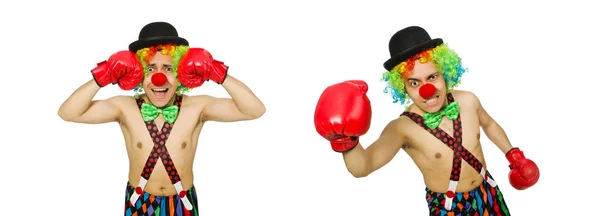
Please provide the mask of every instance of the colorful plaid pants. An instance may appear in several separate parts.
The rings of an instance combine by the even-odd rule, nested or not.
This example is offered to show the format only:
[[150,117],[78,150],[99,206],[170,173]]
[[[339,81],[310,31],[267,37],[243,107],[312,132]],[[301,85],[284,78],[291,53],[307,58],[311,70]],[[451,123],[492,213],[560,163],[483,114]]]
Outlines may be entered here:
[[187,198],[189,198],[193,206],[193,210],[186,210],[178,195],[166,196],[155,196],[144,192],[136,202],[134,206],[131,205],[129,198],[135,192],[135,188],[128,182],[126,190],[125,203],[125,216],[198,216],[197,199],[195,187],[193,185],[187,192]]
[[[426,199],[428,203],[430,216],[510,216],[510,213],[503,196],[498,186],[492,187],[484,180],[480,186],[468,192],[456,193],[456,197],[453,199],[452,210],[448,211],[444,208],[445,202],[445,193],[434,192],[427,188],[426,189]],[[493,179],[491,175],[487,172],[488,176]]]

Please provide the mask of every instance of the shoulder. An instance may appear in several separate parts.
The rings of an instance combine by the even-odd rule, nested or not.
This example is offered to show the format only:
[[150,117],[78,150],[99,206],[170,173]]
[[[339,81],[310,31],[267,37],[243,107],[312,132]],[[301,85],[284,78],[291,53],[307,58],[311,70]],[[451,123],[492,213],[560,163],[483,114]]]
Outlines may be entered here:
[[406,128],[409,124],[413,123],[411,119],[405,116],[399,116],[399,117],[390,121],[386,126],[385,131],[387,131],[391,132],[395,134],[402,135],[406,132]]
[[183,104],[184,105],[191,105],[197,107],[204,107],[208,104],[209,104],[213,103],[215,99],[217,99],[218,98],[208,95],[194,95],[190,96],[186,95],[182,95],[183,99],[182,98]]
[[116,95],[118,96],[113,96],[107,99],[106,100],[106,101],[119,107],[122,107],[130,105],[135,105],[136,100],[134,96],[120,95]]
[[453,90],[452,93],[453,96],[461,105],[474,106],[476,107],[480,105],[480,101],[477,95],[474,93],[470,91],[462,90]]
[[464,90],[454,90],[451,92],[454,97],[458,99],[470,99],[470,100],[478,98],[476,97],[478,96],[474,93],[470,91]]
[[198,103],[204,104],[214,99],[215,97],[207,95],[194,95],[190,96],[186,95],[182,95],[184,103],[186,101],[189,103],[199,104]]
[[406,141],[410,139],[410,134],[414,131],[410,126],[412,120],[399,115],[399,117],[388,122],[388,124],[384,128],[380,135],[380,139],[391,141],[388,143],[393,143],[402,146],[404,145]]

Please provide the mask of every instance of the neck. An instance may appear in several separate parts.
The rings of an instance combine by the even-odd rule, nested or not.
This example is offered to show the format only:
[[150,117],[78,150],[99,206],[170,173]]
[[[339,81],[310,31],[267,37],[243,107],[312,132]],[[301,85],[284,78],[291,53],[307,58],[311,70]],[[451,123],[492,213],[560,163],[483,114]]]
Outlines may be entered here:
[[436,111],[432,113],[436,113],[441,111],[444,110],[445,107],[449,104],[447,99],[445,96],[443,103],[443,105]]
[[154,104],[155,103],[151,101],[149,97],[146,96],[148,95],[145,95],[143,96],[144,100],[149,101],[150,103],[158,108],[162,108],[167,107],[173,105],[176,97],[176,95],[173,95],[167,104],[163,106],[159,107]]

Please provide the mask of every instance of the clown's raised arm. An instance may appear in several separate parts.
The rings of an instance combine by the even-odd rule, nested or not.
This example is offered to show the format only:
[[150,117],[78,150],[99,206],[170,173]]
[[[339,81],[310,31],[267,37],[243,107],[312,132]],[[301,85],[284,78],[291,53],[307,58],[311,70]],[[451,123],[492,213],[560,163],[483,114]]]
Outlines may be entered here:
[[206,81],[212,81],[223,86],[232,98],[217,98],[205,95],[193,96],[192,99],[201,104],[202,108],[201,117],[202,121],[208,121],[231,122],[256,119],[262,116],[265,112],[265,107],[261,100],[241,81],[228,74],[229,67],[223,62],[213,59],[212,55],[206,50],[201,48],[190,48],[180,62],[178,69],[178,78],[182,85],[189,87],[196,87],[201,85]]
[[122,110],[120,106],[125,97],[117,96],[104,100],[93,100],[94,97],[101,88],[111,84],[117,84],[122,90],[132,90],[143,80],[143,70],[134,53],[129,51],[119,51],[112,55],[108,60],[98,63],[96,67],[91,70],[93,79],[87,82],[81,86],[63,103],[58,112],[59,116],[66,121],[93,124],[97,124],[118,121],[122,115]]
[[314,122],[317,132],[324,138],[330,142],[332,150],[343,154],[344,161],[347,169],[353,176],[358,178],[367,176],[390,162],[407,141],[403,128],[403,124],[401,119],[397,119],[393,120],[387,124],[375,142],[365,149],[360,141],[360,137],[366,134],[370,128],[372,112],[370,101],[366,94],[368,90],[368,84],[361,80],[348,80],[327,87],[320,96],[315,109]]
[[[207,50],[200,48],[189,48],[187,44],[179,45],[160,45],[147,48],[137,48],[134,43],[129,51],[121,51],[114,54],[107,60],[100,63],[92,70],[93,79],[76,90],[63,104],[59,110],[59,116],[66,121],[94,124],[118,121],[123,112],[120,107],[127,98],[123,96],[117,96],[104,100],[92,100],[101,88],[111,84],[117,84],[122,90],[133,90],[140,91],[149,85],[156,86],[166,86],[173,79],[177,79],[179,85],[175,88],[168,88],[162,89],[150,88],[153,93],[149,100],[157,102],[161,102],[160,96],[162,91],[168,93],[170,89],[174,91],[183,92],[202,85],[207,81],[212,81],[223,86],[232,98],[217,98],[205,95],[191,96],[192,101],[202,106],[201,119],[207,121],[231,122],[257,119],[264,114],[265,108],[262,102],[244,83],[228,74],[229,67],[222,62],[214,59]],[[159,51],[165,56],[173,57],[173,64],[157,65],[155,55]],[[151,77],[147,81],[143,82],[144,77]],[[169,73],[155,73],[159,71],[165,71]],[[170,101],[164,101],[165,105]]]

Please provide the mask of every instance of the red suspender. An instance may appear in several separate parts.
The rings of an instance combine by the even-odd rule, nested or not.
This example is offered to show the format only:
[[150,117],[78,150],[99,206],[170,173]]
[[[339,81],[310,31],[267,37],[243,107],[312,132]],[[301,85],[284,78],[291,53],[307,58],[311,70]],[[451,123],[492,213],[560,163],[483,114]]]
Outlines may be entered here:
[[[141,175],[140,182],[136,188],[136,193],[132,194],[130,201],[133,206],[141,194],[142,194],[147,182],[151,175],[156,164],[159,160],[162,161],[171,181],[178,193],[187,210],[191,210],[192,206],[186,195],[186,191],[183,190],[177,170],[166,147],[166,143],[171,131],[173,125],[166,122],[164,123],[162,128],[159,130],[154,121],[145,122],[147,129],[152,139],[154,145],[148,157]],[[175,105],[179,107],[181,106],[182,96],[177,95],[175,99]],[[139,110],[144,102],[143,98],[138,98],[137,102]]]

